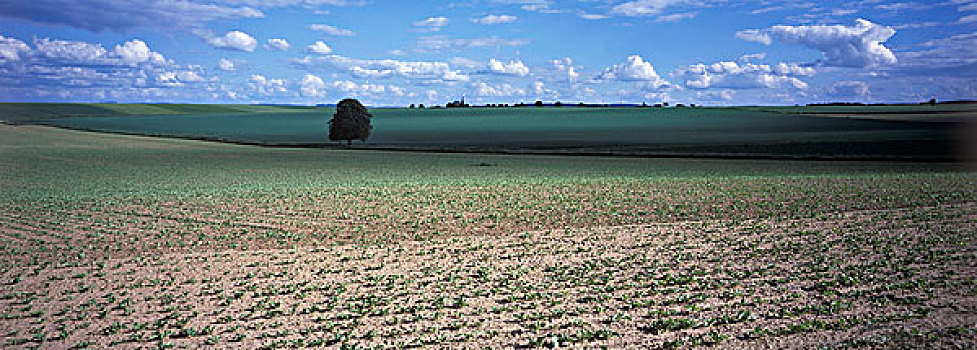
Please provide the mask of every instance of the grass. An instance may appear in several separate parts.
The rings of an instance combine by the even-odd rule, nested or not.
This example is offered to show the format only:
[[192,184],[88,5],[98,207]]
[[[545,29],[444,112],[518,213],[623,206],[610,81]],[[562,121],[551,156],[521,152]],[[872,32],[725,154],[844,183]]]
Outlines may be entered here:
[[[374,130],[367,144],[357,144],[355,148],[478,152],[652,156],[681,156],[787,158],[908,159],[936,161],[949,161],[969,156],[960,152],[972,140],[966,136],[968,117],[944,113],[925,120],[930,116],[913,114],[906,121],[865,118],[825,117],[821,107],[787,108],[745,108],[491,108],[430,110],[374,109]],[[326,137],[327,122],[333,110],[236,105],[50,105],[37,108],[38,117],[31,122],[78,129],[268,145],[290,146],[335,147]],[[0,105],[0,116],[28,123],[32,105]],[[967,105],[947,107],[934,106],[936,112],[969,111]],[[97,115],[100,110],[108,111],[102,118],[77,118],[70,114]],[[921,111],[930,106],[912,106],[901,109],[905,111]],[[890,114],[893,107],[864,107]]]

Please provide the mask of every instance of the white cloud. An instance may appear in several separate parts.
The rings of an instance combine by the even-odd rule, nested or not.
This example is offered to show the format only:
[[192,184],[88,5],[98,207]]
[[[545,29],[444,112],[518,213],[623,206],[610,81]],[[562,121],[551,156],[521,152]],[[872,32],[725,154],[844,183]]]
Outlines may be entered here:
[[434,51],[457,50],[478,47],[518,46],[528,44],[530,41],[523,39],[503,39],[495,37],[467,39],[455,38],[450,38],[442,36],[428,36],[419,38],[417,45],[418,49],[425,51]]
[[332,53],[332,49],[328,45],[321,41],[317,41],[313,44],[308,46],[307,49],[310,52],[325,55]]
[[282,51],[290,50],[291,46],[287,40],[279,38],[272,38],[268,39],[264,47],[269,50]]
[[473,19],[471,22],[485,25],[489,25],[514,22],[518,19],[516,16],[508,15],[487,15],[480,18]]
[[769,12],[780,11],[786,9],[782,6],[770,6],[768,7],[761,8],[751,11],[750,13],[754,15],[762,14],[765,13]]
[[112,60],[107,57],[108,52],[105,48],[98,44],[76,41],[52,40],[45,38],[34,40],[34,45],[39,54],[51,60],[60,61],[70,64],[91,65],[106,64]]
[[421,29],[425,31],[429,31],[433,32],[441,30],[441,28],[447,25],[449,21],[446,17],[441,16],[437,17],[431,17],[426,19],[413,22],[412,25]]
[[17,61],[22,59],[23,57],[31,52],[30,47],[24,42],[14,38],[7,38],[0,35],[0,64],[11,61]]
[[507,4],[512,4],[521,5],[520,8],[526,11],[537,11],[541,12],[550,11],[550,7],[553,1],[551,0],[492,0],[496,3]]
[[448,63],[433,61],[402,61],[390,59],[378,60],[355,59],[338,55],[329,55],[321,57],[306,57],[292,62],[296,64],[308,68],[314,68],[320,65],[327,65],[348,70],[354,74],[360,74],[367,77],[371,76],[378,77],[397,76],[409,79],[449,81],[467,81],[469,77],[456,70],[452,69]]
[[816,70],[812,67],[799,65],[799,64],[791,62],[791,63],[780,62],[775,66],[773,67],[773,71],[778,74],[782,75],[803,76],[812,76],[816,74]]
[[239,3],[251,6],[276,7],[282,7],[296,5],[303,5],[307,7],[312,7],[320,5],[327,5],[344,7],[345,6],[362,6],[367,4],[367,0],[223,0],[227,2]]
[[544,99],[555,100],[560,97],[560,93],[554,90],[545,87],[544,83],[540,81],[534,81],[529,86],[533,93],[533,97],[539,99]]
[[735,91],[726,89],[727,90],[709,91],[697,91],[696,96],[699,100],[706,101],[718,101],[725,102],[732,101]]
[[495,59],[491,59],[487,65],[488,72],[495,74],[519,76],[525,76],[529,74],[529,68],[524,63],[519,60],[511,60],[507,62],[503,62]]
[[895,30],[890,27],[879,25],[863,19],[857,19],[854,26],[832,25],[791,26],[778,25],[765,29],[752,29],[740,31],[735,34],[737,38],[769,45],[775,40],[784,43],[801,45],[820,51],[823,55],[823,64],[831,66],[854,67],[869,67],[889,65],[897,62],[896,56],[886,47],[882,44],[895,34]]
[[310,97],[324,97],[327,93],[326,89],[326,85],[323,80],[319,77],[311,74],[306,74],[300,81],[300,92],[303,96]]
[[354,82],[350,81],[333,81],[333,86],[338,90],[346,92],[371,93],[382,93],[386,90],[385,86],[381,85],[365,83],[363,84],[358,84]]
[[117,46],[110,52],[99,44],[75,41],[55,40],[44,38],[34,41],[37,53],[47,59],[59,62],[68,65],[119,65],[134,66],[142,64],[155,65],[164,65],[169,62],[160,54],[151,50],[142,40],[134,39]]
[[320,24],[313,24],[308,27],[312,30],[324,32],[329,35],[334,36],[343,36],[347,37],[351,36],[355,36],[355,34],[352,30],[335,27],[330,25]]
[[800,66],[795,63],[780,63],[773,67],[764,64],[744,63],[739,63],[728,61],[723,61],[708,65],[698,64],[680,68],[673,71],[672,75],[684,80],[684,85],[689,88],[700,89],[720,88],[735,89],[752,89],[789,87],[802,90],[808,87],[807,83],[800,80],[797,76],[810,76],[816,74],[813,68]]
[[960,18],[957,22],[958,23],[962,24],[966,23],[977,22],[977,14],[972,14],[974,15],[968,15]]
[[672,85],[660,77],[650,63],[643,60],[640,55],[630,55],[624,63],[614,65],[602,71],[595,79],[600,80],[635,81],[641,82],[645,82],[653,86],[661,88],[670,86]]
[[462,73],[458,71],[450,70],[445,72],[441,79],[445,81],[454,81],[463,82],[469,80],[469,76]]
[[258,94],[266,96],[278,93],[284,93],[288,91],[286,87],[286,82],[284,79],[276,78],[268,78],[262,75],[254,74],[249,79],[249,87]]
[[386,85],[366,83],[359,84],[352,81],[341,80],[333,82],[332,86],[337,90],[356,96],[374,97],[383,95],[400,97],[408,95],[404,89],[398,86],[392,85]]
[[206,81],[196,73],[192,71],[185,70],[183,71],[165,71],[157,75],[157,79],[162,85],[167,86],[176,87],[183,86],[187,83],[194,83]]
[[941,22],[929,21],[924,22],[914,23],[909,23],[898,25],[892,27],[897,30],[910,29],[917,29],[924,28],[933,27],[941,25]]
[[566,57],[562,59],[552,60],[550,62],[555,70],[560,73],[560,80],[564,79],[569,82],[575,81],[579,78],[580,74],[576,72],[576,68],[573,64],[571,57]]
[[612,7],[609,13],[616,15],[621,15],[634,17],[643,16],[656,16],[660,14],[668,7],[685,3],[690,2],[686,0],[637,0],[621,3]]
[[0,38],[0,94],[45,100],[66,101],[87,101],[108,99],[137,101],[164,100],[178,95],[181,100],[196,99],[211,95],[206,91],[217,81],[216,77],[206,77],[202,66],[181,66],[155,52],[143,40],[133,39],[119,44],[109,50],[97,43],[40,38],[33,41],[34,51],[17,39]]
[[484,64],[480,62],[462,57],[454,57],[449,60],[450,64],[456,67],[460,67],[465,68],[472,70],[484,66]]
[[477,96],[488,97],[496,97],[519,96],[526,95],[526,89],[517,88],[505,83],[497,85],[490,85],[484,82],[480,82],[472,85]]
[[768,45],[772,44],[772,40],[771,36],[767,33],[758,29],[748,29],[735,32],[735,37],[743,40],[755,42],[763,44]]
[[234,62],[230,60],[224,58],[220,58],[217,65],[217,68],[224,71],[232,71],[236,70],[236,68]]
[[977,11],[977,2],[972,2],[974,3],[965,4],[961,6],[960,6],[956,9],[960,12],[973,11]]
[[203,38],[211,45],[217,48],[249,52],[253,52],[257,45],[257,40],[250,35],[244,32],[235,30],[236,31],[230,31],[221,36],[214,36],[211,34],[204,32]]
[[925,76],[962,77],[968,77],[977,76],[977,32],[972,32],[927,41],[920,45],[925,49],[917,51],[899,52],[900,64],[891,68],[890,72],[902,74],[909,74]]
[[687,19],[693,18],[697,16],[697,12],[686,12],[684,13],[678,13],[666,15],[658,16],[655,21],[658,22],[678,22]]
[[610,16],[602,14],[598,14],[583,12],[585,11],[581,11],[576,14],[581,18],[589,20],[597,20],[610,18]]
[[759,52],[761,53],[748,54],[742,55],[738,60],[741,62],[747,62],[755,60],[762,60],[766,58],[767,54],[764,52]]
[[151,51],[146,43],[138,39],[134,39],[123,43],[125,44],[115,46],[114,52],[124,64],[135,65],[146,62],[157,64],[165,63],[165,58],[159,53]]
[[384,70],[376,69],[367,69],[357,66],[353,66],[349,68],[352,75],[356,77],[363,78],[387,78],[393,75],[394,71],[389,69]]
[[829,95],[837,97],[845,97],[864,98],[870,96],[870,91],[869,87],[865,82],[859,81],[840,81],[833,84],[828,90]]

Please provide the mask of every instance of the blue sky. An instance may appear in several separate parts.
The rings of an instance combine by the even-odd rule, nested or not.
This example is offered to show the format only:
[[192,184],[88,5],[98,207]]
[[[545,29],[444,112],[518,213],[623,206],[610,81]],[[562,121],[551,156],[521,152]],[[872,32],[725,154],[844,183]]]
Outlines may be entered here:
[[706,105],[791,104],[832,101],[891,102],[977,98],[977,0],[917,1],[904,2],[862,1],[565,0],[384,1],[380,0],[0,0],[0,101],[24,101],[247,103],[333,103],[345,97],[356,97],[370,105],[442,104],[463,95],[474,104],[543,101],[621,103],[694,103]]

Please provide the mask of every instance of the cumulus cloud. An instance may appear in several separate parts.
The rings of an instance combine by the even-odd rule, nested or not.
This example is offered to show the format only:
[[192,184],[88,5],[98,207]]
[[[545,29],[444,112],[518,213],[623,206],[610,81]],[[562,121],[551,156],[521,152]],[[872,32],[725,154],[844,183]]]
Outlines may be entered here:
[[489,25],[514,22],[518,19],[516,16],[506,15],[487,15],[480,18],[476,18],[472,20],[472,22],[485,25]]
[[727,90],[709,91],[698,91],[695,96],[700,100],[704,101],[721,102],[725,102],[732,101],[736,91],[725,89]]
[[287,40],[278,38],[272,38],[268,39],[264,47],[269,50],[280,51],[285,51],[290,49],[291,47],[290,43]]
[[669,1],[661,0],[641,0],[637,1],[632,1],[626,2],[613,6],[610,12],[614,14],[629,16],[644,16],[659,15],[666,7]]
[[813,68],[800,66],[795,63],[781,63],[772,67],[768,65],[749,63],[740,63],[728,61],[723,61],[708,65],[698,64],[680,68],[673,71],[672,75],[684,80],[684,86],[695,89],[725,88],[730,89],[752,89],[790,87],[797,89],[806,89],[809,85],[797,77],[802,76],[810,76],[816,74]]
[[471,86],[475,92],[475,95],[483,97],[497,97],[520,96],[526,95],[526,89],[517,88],[505,83],[497,85],[490,85],[484,82],[479,82]]
[[550,62],[555,70],[559,73],[559,80],[565,80],[571,82],[575,81],[579,78],[580,74],[576,72],[576,68],[573,64],[571,57],[566,57],[562,59],[552,60]]
[[77,41],[53,40],[46,38],[34,40],[37,53],[45,59],[67,65],[99,65],[103,66],[118,65],[136,66],[142,64],[159,65],[166,64],[167,60],[161,54],[151,51],[146,43],[138,39],[134,39],[117,46],[111,51],[106,50],[103,45]]
[[328,45],[321,41],[317,41],[313,44],[308,46],[307,49],[310,52],[323,55],[327,55],[332,53],[332,49]]
[[165,58],[159,53],[151,51],[146,43],[138,39],[134,39],[124,43],[124,44],[115,46],[114,52],[124,64],[135,65],[146,62],[155,63],[165,63]]
[[349,67],[349,71],[353,76],[361,78],[388,78],[394,74],[394,70],[386,69],[387,70],[373,69],[368,69],[361,67],[357,66]]
[[286,82],[284,79],[276,78],[268,78],[262,75],[254,74],[248,79],[248,87],[258,94],[266,96],[280,93],[284,93],[288,91],[286,87]]
[[511,60],[507,62],[503,62],[495,59],[490,59],[490,60],[486,67],[488,73],[502,75],[521,76],[525,76],[529,74],[530,70],[524,63],[519,60]]
[[337,90],[356,95],[373,96],[381,94],[388,94],[396,96],[404,96],[405,93],[403,88],[393,85],[386,85],[365,83],[360,84],[347,80],[341,80],[332,82],[332,86]]
[[390,59],[376,60],[357,59],[338,55],[329,55],[321,57],[306,57],[293,61],[293,63],[306,68],[313,69],[324,65],[347,70],[352,74],[368,77],[387,77],[396,76],[408,79],[427,80],[435,80],[439,82],[452,81],[467,81],[469,77],[456,70],[452,69],[448,63],[435,61],[402,61]]
[[769,45],[774,41],[805,46],[821,52],[823,56],[822,64],[830,66],[851,67],[872,67],[890,65],[897,62],[896,56],[882,44],[895,34],[895,30],[890,27],[879,25],[864,19],[857,19],[853,26],[834,25],[787,26],[779,25],[764,29],[750,29],[737,32],[736,37],[741,39]]
[[193,65],[179,65],[152,50],[147,43],[139,39],[132,39],[107,48],[98,43],[41,38],[35,38],[30,46],[17,39],[0,37],[0,95],[43,100],[68,101],[96,101],[109,99],[122,101],[181,100],[201,100],[202,96],[211,96],[210,91],[217,88],[217,78],[207,76],[204,67]]
[[187,70],[183,71],[167,71],[157,74],[157,80],[164,86],[176,87],[183,86],[187,83],[196,83],[206,81],[195,72]]
[[109,30],[122,32],[134,28],[153,28],[167,30],[174,28],[195,29],[203,28],[205,24],[213,21],[263,17],[263,13],[250,7],[234,7],[189,1],[130,0],[126,1],[106,0],[88,0],[84,1],[62,0],[0,0],[0,16],[20,19],[42,24],[61,25],[93,31],[102,31]]
[[11,61],[18,61],[31,52],[30,47],[24,42],[14,38],[7,38],[0,35],[0,64]]
[[217,48],[247,52],[253,52],[257,46],[257,40],[253,37],[245,32],[234,30],[235,31],[230,31],[221,36],[215,36],[208,32],[202,32],[201,34],[208,44]]
[[85,42],[60,40],[53,40],[46,38],[34,40],[34,45],[38,53],[46,58],[51,60],[64,62],[68,64],[91,65],[109,64],[112,59],[108,56],[108,52],[102,45]]
[[659,88],[671,86],[672,85],[659,76],[650,62],[646,62],[640,55],[632,55],[627,57],[625,62],[605,69],[597,75],[596,80],[604,81],[611,80],[621,81],[644,82],[652,86]]
[[310,97],[323,97],[327,94],[326,85],[324,81],[319,77],[311,74],[307,74],[299,81],[300,87],[300,92],[303,96]]
[[217,65],[217,68],[224,71],[232,71],[236,70],[236,68],[234,62],[230,60],[224,58],[220,58]]
[[446,26],[449,22],[447,18],[442,16],[437,17],[432,17],[422,20],[416,21],[412,23],[413,26],[418,28],[418,30],[434,32],[436,31],[440,31],[442,27]]
[[523,39],[504,39],[495,37],[467,39],[457,38],[450,38],[442,36],[428,36],[419,38],[417,45],[418,49],[422,51],[441,51],[454,50],[454,51],[471,48],[484,47],[511,46],[527,45],[530,41]]
[[[621,15],[634,17],[645,16],[658,16],[667,8],[671,6],[686,4],[702,5],[702,2],[698,2],[685,0],[637,0],[624,2],[611,7],[610,14],[617,15]],[[689,14],[679,14],[671,21],[689,18]],[[666,17],[665,21],[669,21],[667,16],[675,16],[677,15],[666,15],[658,18]]]
[[545,87],[545,84],[541,81],[536,81],[529,84],[530,89],[533,93],[533,98],[540,98],[554,100],[560,98],[560,93],[554,90]]
[[355,36],[355,34],[352,30],[340,28],[334,26],[322,24],[313,24],[309,26],[310,30],[324,32],[329,35],[334,36],[342,36],[344,37]]

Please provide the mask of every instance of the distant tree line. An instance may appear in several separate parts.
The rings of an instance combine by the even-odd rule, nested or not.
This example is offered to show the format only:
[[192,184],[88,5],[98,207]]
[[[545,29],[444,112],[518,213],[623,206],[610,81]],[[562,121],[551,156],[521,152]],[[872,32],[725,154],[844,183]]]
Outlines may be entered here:
[[[521,102],[513,104],[504,103],[479,105],[471,105],[465,102],[464,97],[462,99],[446,103],[443,107],[439,105],[434,105],[429,109],[452,108],[503,108],[514,107],[518,108],[527,107],[560,107],[569,106],[595,108],[624,107],[630,107],[647,108],[651,107],[658,108],[670,107],[669,102],[664,102],[651,105],[643,102],[640,104],[628,104],[624,103],[616,104],[604,104],[587,103],[581,102],[577,104],[565,104],[560,101],[556,101],[552,103],[548,103],[538,100],[531,104]],[[410,104],[409,109],[425,109],[425,104]],[[675,108],[687,107],[683,104],[674,104]],[[697,104],[689,104],[688,107],[697,107]]]

